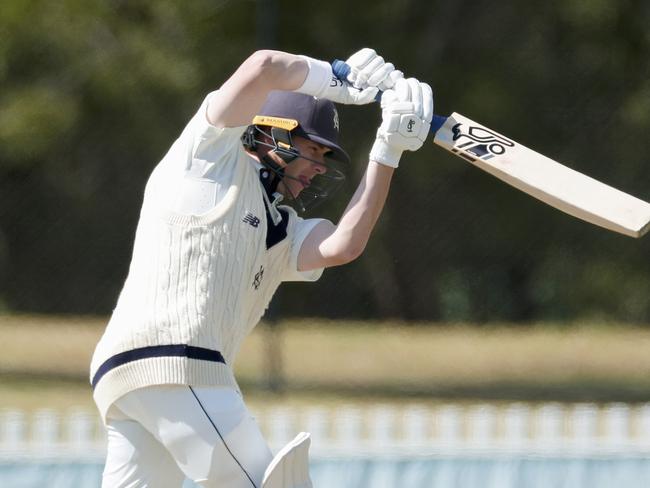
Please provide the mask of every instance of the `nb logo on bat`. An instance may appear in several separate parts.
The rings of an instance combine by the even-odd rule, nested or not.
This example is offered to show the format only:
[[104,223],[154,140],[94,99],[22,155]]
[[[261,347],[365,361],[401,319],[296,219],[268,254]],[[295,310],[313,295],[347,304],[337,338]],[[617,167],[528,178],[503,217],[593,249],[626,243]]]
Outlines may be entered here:
[[501,155],[505,153],[508,147],[514,147],[515,143],[502,136],[483,127],[475,126],[463,127],[463,123],[459,123],[452,127],[453,136],[453,140],[458,142],[452,149],[453,152],[466,159],[473,162],[478,158],[485,160],[490,159],[497,155]]

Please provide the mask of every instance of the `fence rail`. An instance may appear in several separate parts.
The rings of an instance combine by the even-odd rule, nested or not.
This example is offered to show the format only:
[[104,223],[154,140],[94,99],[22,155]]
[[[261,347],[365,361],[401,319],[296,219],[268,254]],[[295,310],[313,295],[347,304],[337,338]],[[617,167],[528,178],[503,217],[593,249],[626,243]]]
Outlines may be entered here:
[[[300,431],[312,432],[313,452],[316,456],[384,455],[391,456],[481,454],[547,454],[556,456],[629,454],[650,457],[650,404],[633,406],[622,404],[597,405],[591,404],[553,404],[531,405],[521,403],[499,406],[485,404],[468,406],[449,404],[432,407],[413,404],[400,407],[385,405],[362,407],[350,405],[335,408],[314,406],[297,408],[279,407],[252,410],[272,448],[278,449]],[[18,410],[0,410],[0,458],[27,457],[102,457],[105,449],[105,431],[95,412],[81,409],[62,411],[44,409],[29,413]]]

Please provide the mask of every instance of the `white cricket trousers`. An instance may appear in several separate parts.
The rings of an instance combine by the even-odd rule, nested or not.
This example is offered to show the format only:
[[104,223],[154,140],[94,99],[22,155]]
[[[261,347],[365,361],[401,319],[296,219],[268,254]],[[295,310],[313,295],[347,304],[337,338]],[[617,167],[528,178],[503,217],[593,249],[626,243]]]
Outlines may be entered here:
[[110,408],[107,416],[108,446],[106,463],[103,475],[102,488],[181,488],[186,477],[203,487],[218,488],[259,488],[266,468],[272,459],[272,455],[255,421],[247,409],[240,394],[230,387],[192,387],[179,385],[147,387],[130,392],[116,401]]

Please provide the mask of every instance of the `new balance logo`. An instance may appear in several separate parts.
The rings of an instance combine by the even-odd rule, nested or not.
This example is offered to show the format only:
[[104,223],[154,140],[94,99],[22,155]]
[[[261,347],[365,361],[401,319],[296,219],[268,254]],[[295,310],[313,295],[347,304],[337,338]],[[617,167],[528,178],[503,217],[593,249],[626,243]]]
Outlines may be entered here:
[[253,213],[247,213],[243,219],[242,221],[249,224],[253,227],[256,228],[258,227],[260,223],[260,219],[252,214]]

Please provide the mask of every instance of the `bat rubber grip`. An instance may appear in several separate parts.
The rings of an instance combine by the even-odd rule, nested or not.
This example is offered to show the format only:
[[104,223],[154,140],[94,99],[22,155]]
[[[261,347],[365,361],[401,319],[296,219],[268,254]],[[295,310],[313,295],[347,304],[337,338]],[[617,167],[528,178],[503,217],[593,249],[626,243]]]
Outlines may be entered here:
[[331,64],[333,73],[338,79],[342,80],[346,80],[351,70],[351,67],[341,60],[335,59]]

